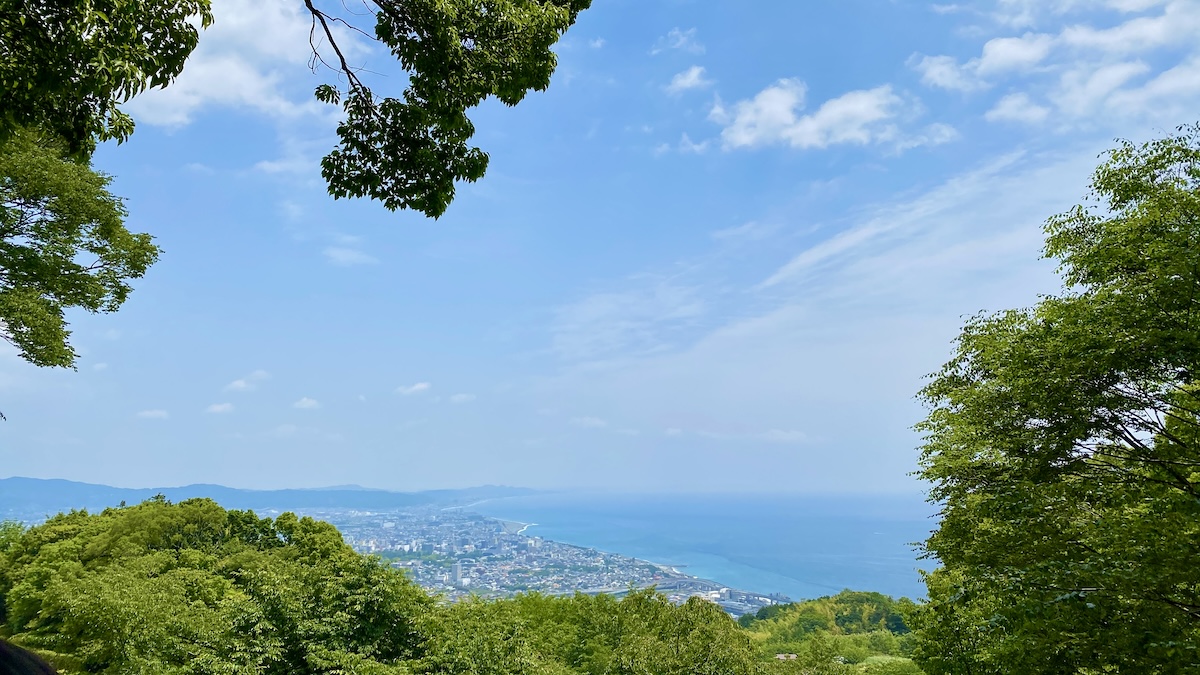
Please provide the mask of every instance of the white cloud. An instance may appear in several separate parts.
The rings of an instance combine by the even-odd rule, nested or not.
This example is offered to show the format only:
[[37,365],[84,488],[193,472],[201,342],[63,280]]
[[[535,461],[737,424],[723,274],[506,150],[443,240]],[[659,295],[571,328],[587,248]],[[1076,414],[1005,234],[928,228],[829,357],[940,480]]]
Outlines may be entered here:
[[585,428],[603,428],[608,426],[608,421],[595,417],[585,416],[583,417],[576,417],[571,419],[570,422],[573,425]]
[[1149,117],[1168,120],[1179,119],[1191,119],[1200,100],[1200,53],[1175,67],[1161,73],[1138,87],[1114,92],[1107,100],[1107,107],[1122,116],[1142,118]]
[[188,124],[202,107],[213,105],[253,109],[270,117],[287,118],[318,111],[316,102],[294,102],[279,92],[282,76],[273,72],[264,72],[254,65],[234,55],[206,55],[201,53],[190,60],[181,76],[164,90],[154,90],[140,96],[129,103],[128,108],[137,120],[157,126],[178,127]]
[[938,56],[916,55],[910,58],[909,65],[920,74],[922,83],[932,87],[967,92],[984,89],[990,86],[985,77],[1027,72],[1040,65],[1050,53],[1056,40],[1052,35],[1027,33],[1020,37],[1003,37],[990,40],[983,45],[981,56],[961,64],[954,57],[943,55]]
[[1150,68],[1147,64],[1140,62],[1126,62],[1105,65],[1098,68],[1082,65],[1063,74],[1058,89],[1050,96],[1060,111],[1072,117],[1083,117],[1092,115],[1102,108],[1108,97],[1132,79],[1148,72]]
[[[281,0],[213,0],[214,24],[203,32],[197,47],[177,80],[164,89],[150,90],[128,103],[128,109],[138,121],[165,126],[180,126],[189,123],[198,112],[209,106],[223,106],[252,110],[276,118],[293,118],[299,115],[324,114],[328,109],[311,98],[311,85],[288,88],[288,84],[304,74],[311,52],[308,41],[312,18],[302,4]],[[368,45],[342,26],[334,26],[339,45],[351,58],[362,57]]]
[[705,52],[705,46],[696,40],[696,29],[692,28],[685,31],[678,28],[673,28],[656,42],[650,53],[656,55],[669,50],[679,50],[695,54],[701,54]]
[[324,249],[323,253],[332,264],[340,266],[348,266],[371,265],[376,264],[380,261],[372,256],[356,249],[344,247],[328,247]]
[[753,220],[742,225],[716,230],[709,235],[714,239],[719,240],[760,240],[768,237],[778,230],[778,225],[760,223]]
[[867,90],[853,91],[825,102],[813,114],[800,116],[796,113],[805,107],[806,85],[798,80],[784,79],[758,93],[753,99],[736,103],[730,114],[720,105],[709,116],[716,121],[729,120],[721,134],[726,149],[782,144],[797,148],[823,148],[837,144],[866,144],[896,139],[896,127],[886,123],[899,113],[902,101],[889,85]]
[[461,393],[450,396],[448,400],[452,403],[457,404],[461,404],[470,402],[476,399],[475,394]]
[[679,94],[685,91],[710,87],[714,83],[705,77],[706,71],[704,67],[695,65],[675,75],[665,89],[669,93],[675,95]]
[[225,388],[228,391],[250,391],[256,389],[258,384],[270,378],[269,372],[263,370],[256,370],[247,376],[230,382]]
[[602,38],[596,38],[589,41],[588,46],[594,49],[599,49],[605,46],[606,40]]
[[1001,98],[985,115],[986,120],[996,122],[1016,122],[1028,124],[1036,124],[1045,120],[1050,113],[1049,109],[1036,103],[1026,93],[1014,93]]
[[1111,54],[1131,54],[1194,41],[1200,33],[1200,4],[1192,0],[1177,0],[1167,4],[1160,15],[1136,17],[1113,27],[1099,29],[1086,25],[1075,25],[1065,28],[1061,34],[1062,42],[1073,47],[1099,50]]
[[972,67],[979,76],[985,76],[1015,71],[1025,71],[1038,65],[1049,55],[1054,43],[1054,37],[1047,34],[1027,33],[1020,37],[1006,37],[989,40],[983,47],[981,56]]
[[153,409],[151,410],[144,410],[137,413],[136,416],[143,419],[166,419],[170,416],[167,411],[159,409]]
[[427,391],[431,388],[431,384],[427,382],[419,382],[414,384],[405,386],[401,386],[396,389],[396,392],[402,395],[413,395]]
[[[1042,30],[1017,36],[998,35],[982,45],[980,56],[961,63],[952,56],[915,56],[909,61],[926,85],[967,92],[986,88],[1003,77],[1010,81],[1009,92],[983,114],[988,121],[1033,124],[1054,122],[1056,129],[1114,127],[1137,123],[1150,127],[1176,124],[1200,107],[1200,88],[1195,81],[1200,52],[1195,36],[1200,34],[1200,2],[1190,0],[996,0],[996,14],[1007,27],[1042,25]],[[1127,14],[1112,24],[1102,10]]]
[[93,370],[98,371],[103,371],[108,369],[108,363],[97,363],[92,366]]
[[213,404],[207,407],[205,411],[206,413],[215,414],[231,413],[234,409],[233,403],[219,403],[217,404]]
[[299,409],[315,409],[320,407],[320,402],[308,397],[303,397],[294,403],[292,407]]
[[918,133],[908,136],[898,137],[894,142],[894,151],[900,152],[919,147],[940,145],[954,141],[960,138],[958,131],[950,125],[943,123],[935,123],[929,125]]
[[809,436],[802,431],[773,429],[757,436],[761,440],[772,443],[791,444],[805,443],[809,440]]
[[679,145],[679,150],[681,153],[702,154],[708,149],[710,142],[706,140],[699,142],[694,142],[687,133],[682,133]]
[[921,56],[915,55],[909,59],[909,65],[920,74],[922,83],[934,87],[951,90],[964,91],[971,91],[983,88],[984,85],[962,66],[952,56]]

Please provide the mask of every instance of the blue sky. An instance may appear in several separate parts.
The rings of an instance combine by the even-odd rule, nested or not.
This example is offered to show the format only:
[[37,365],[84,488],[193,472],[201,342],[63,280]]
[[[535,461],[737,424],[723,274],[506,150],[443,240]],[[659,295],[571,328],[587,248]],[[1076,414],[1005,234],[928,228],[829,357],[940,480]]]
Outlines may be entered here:
[[[493,484],[646,491],[905,492],[921,489],[912,477],[922,409],[912,396],[948,356],[964,315],[1030,304],[1059,288],[1052,262],[1040,260],[1043,220],[1081,200],[1098,155],[1118,137],[1144,141],[1196,119],[1200,94],[1200,3],[1193,0],[993,0],[945,5],[905,0],[776,1],[597,0],[562,41],[553,86],[511,109],[490,102],[472,114],[492,166],[483,181],[465,187],[440,221],[327,197],[316,167],[331,145],[337,110],[314,103],[302,3],[292,0],[213,0],[217,19],[178,82],[128,104],[139,125],[130,143],[102,149],[95,161],[128,201],[130,228],[152,233],[165,253],[116,315],[72,315],[79,371],[37,369],[0,347],[0,473],[140,486],[211,482],[258,489],[346,484],[405,489]],[[379,92],[398,92],[404,81],[384,54],[360,42],[350,49]]]

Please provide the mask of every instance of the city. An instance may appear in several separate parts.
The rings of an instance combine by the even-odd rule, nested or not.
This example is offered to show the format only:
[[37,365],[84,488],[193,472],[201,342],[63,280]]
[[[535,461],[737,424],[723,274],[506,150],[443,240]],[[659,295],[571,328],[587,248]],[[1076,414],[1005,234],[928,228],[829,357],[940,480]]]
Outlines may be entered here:
[[415,583],[449,600],[475,595],[486,598],[501,597],[523,592],[551,594],[594,593],[624,594],[632,589],[655,588],[677,604],[698,596],[716,603],[735,617],[752,613],[765,606],[790,601],[786,596],[732,589],[718,583],[684,574],[669,566],[527,535],[528,524],[493,519],[458,508],[423,507],[403,510],[363,511],[340,508],[302,511],[308,515],[336,525],[349,544],[362,553],[378,555],[393,567],[405,570]]

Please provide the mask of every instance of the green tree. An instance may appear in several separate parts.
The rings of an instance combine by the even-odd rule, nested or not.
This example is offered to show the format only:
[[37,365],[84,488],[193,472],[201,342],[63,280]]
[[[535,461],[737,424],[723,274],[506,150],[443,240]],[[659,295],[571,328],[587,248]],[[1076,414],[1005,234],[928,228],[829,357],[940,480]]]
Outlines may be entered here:
[[[180,73],[200,37],[198,30],[213,23],[209,0],[96,0],[90,3],[49,0],[0,0],[0,182],[0,335],[17,346],[26,360],[42,366],[72,366],[76,357],[68,342],[63,310],[114,311],[130,292],[127,280],[140,277],[159,254],[148,236],[130,234],[122,225],[125,210],[107,190],[108,180],[87,168],[98,141],[128,139],[135,123],[119,106],[149,88],[168,86]],[[364,5],[375,21],[372,35],[352,25],[356,12],[348,20],[309,0],[302,0],[313,19],[313,63],[328,65],[341,85],[320,84],[315,96],[326,103],[342,103],[344,118],[337,128],[339,143],[320,163],[332,197],[370,197],[392,210],[409,207],[434,218],[442,215],[455,195],[455,182],[482,178],[489,160],[485,152],[469,144],[475,129],[466,112],[490,97],[515,106],[530,90],[545,90],[557,63],[552,47],[592,0],[367,0]],[[397,95],[378,96],[361,78],[359,69],[347,60],[334,26],[340,22],[389,50],[408,74],[407,87]]]
[[[433,217],[441,216],[454,196],[456,181],[475,181],[484,175],[489,158],[482,150],[469,144],[475,130],[466,112],[491,96],[510,106],[519,103],[528,91],[546,89],[557,62],[551,47],[574,22],[579,12],[590,6],[591,0],[379,0],[366,2],[375,14],[374,36],[410,74],[408,86],[399,96],[375,96],[337,45],[331,25],[335,19],[306,0],[306,6],[336,55],[330,64],[346,81],[343,89],[323,84],[315,92],[320,101],[342,104],[346,119],[338,126],[339,145],[322,160],[322,173],[334,198],[366,196],[380,201],[387,209],[411,208]],[[317,60],[327,62],[314,47]]]
[[1196,566],[1196,543],[1200,537],[1200,125],[1146,144],[1122,143],[1093,174],[1089,202],[1048,220],[1046,255],[1059,261],[1067,289],[1029,309],[973,318],[958,337],[957,353],[920,394],[932,410],[920,427],[925,435],[920,475],[933,483],[931,498],[943,505],[942,521],[924,549],[943,566],[928,577],[929,602],[912,613],[918,632],[918,660],[929,673],[1200,673],[1200,566]]
[[23,128],[39,128],[64,140],[72,157],[87,159],[98,141],[111,139],[124,140],[133,131],[133,121],[117,107],[149,87],[164,87],[180,74],[199,37],[194,21],[206,28],[213,21],[208,0],[94,0],[90,2],[62,2],[58,0],[0,0],[0,100],[5,101],[0,117],[0,142]]
[[97,514],[78,512],[59,515],[38,526],[15,533],[8,527],[0,554],[1,634],[37,651],[70,672],[215,674],[252,672],[281,675],[351,672],[385,674],[411,672],[406,664],[421,656],[428,637],[421,628],[432,605],[430,598],[400,573],[352,551],[333,526],[287,513],[274,521],[223,509],[209,500],[195,499],[173,505],[161,499]]
[[36,365],[72,367],[77,357],[69,342],[64,310],[75,307],[92,312],[113,312],[124,302],[130,291],[129,280],[141,277],[160,253],[147,234],[132,234],[123,225],[125,210],[121,201],[108,192],[109,178],[68,157],[69,149],[54,136],[22,128],[0,143],[0,336],[18,348],[22,357]]
[[[322,161],[322,172],[334,197],[370,197],[390,209],[411,208],[433,217],[440,216],[453,198],[456,181],[474,181],[483,176],[489,159],[484,151],[468,144],[475,131],[466,112],[491,96],[510,106],[519,103],[528,91],[546,89],[557,62],[552,47],[592,0],[366,0],[365,7],[375,26],[357,27],[353,22],[364,14],[343,8],[350,19],[331,13],[324,3],[302,0],[313,21],[313,63],[330,67],[340,84],[322,84],[315,89],[318,100],[342,104],[345,117],[337,129],[339,143]],[[0,0],[0,98],[6,102],[0,117],[0,140],[22,128],[37,127],[65,139],[72,155],[86,160],[98,141],[128,138],[134,123],[118,106],[148,88],[167,86],[180,72],[199,39],[196,22],[205,28],[213,22],[209,0],[100,0],[83,4],[50,0]],[[379,96],[362,80],[360,69],[346,57],[334,26],[340,23],[377,42],[395,57],[408,76],[407,88],[395,95]]]

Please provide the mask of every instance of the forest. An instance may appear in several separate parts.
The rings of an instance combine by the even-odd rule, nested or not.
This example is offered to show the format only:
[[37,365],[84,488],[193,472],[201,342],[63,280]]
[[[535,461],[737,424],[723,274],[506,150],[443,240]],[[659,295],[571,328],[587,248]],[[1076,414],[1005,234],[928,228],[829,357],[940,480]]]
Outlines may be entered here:
[[716,605],[696,597],[677,607],[652,590],[634,591],[618,600],[608,595],[551,596],[528,594],[504,600],[440,602],[379,559],[355,553],[332,525],[286,513],[273,520],[197,498],[174,504],[160,497],[135,506],[61,514],[28,529],[11,522],[0,528],[0,634],[44,657],[62,673],[313,673],[434,673],[482,675],[648,673],[664,675],[815,672],[830,673],[920,673],[906,657],[912,646],[902,615],[912,604],[872,593],[845,592],[833,597],[771,608],[772,612],[737,623]]

